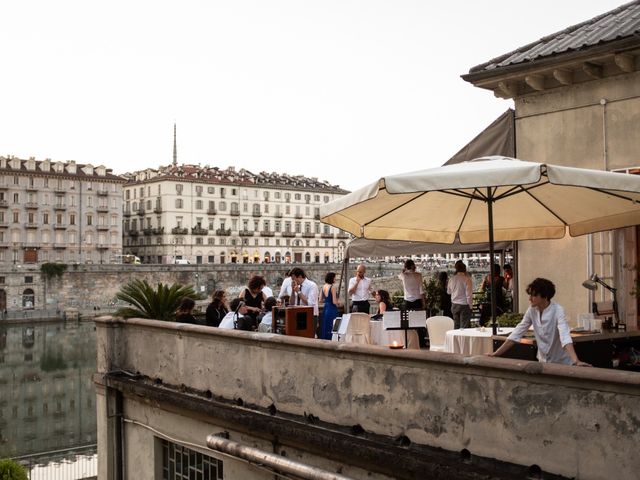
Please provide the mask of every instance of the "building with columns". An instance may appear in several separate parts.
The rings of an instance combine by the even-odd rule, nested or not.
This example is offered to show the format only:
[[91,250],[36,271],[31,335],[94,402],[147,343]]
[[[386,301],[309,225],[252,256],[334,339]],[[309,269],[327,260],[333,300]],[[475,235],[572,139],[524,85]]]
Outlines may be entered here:
[[177,263],[212,264],[235,263],[288,263],[292,262],[321,263],[337,262],[342,260],[349,235],[330,226],[321,224],[319,217],[319,206],[349,192],[323,181],[309,177],[262,172],[257,174],[241,169],[177,164],[174,146],[174,161],[172,165],[125,174],[128,181],[124,186],[123,253],[139,256],[143,263]]

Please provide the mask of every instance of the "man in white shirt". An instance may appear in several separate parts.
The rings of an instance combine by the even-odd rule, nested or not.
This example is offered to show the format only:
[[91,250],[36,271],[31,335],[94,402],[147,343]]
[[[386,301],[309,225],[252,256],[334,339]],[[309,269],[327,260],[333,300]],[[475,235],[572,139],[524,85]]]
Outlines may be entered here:
[[423,278],[421,274],[416,271],[416,265],[412,259],[406,259],[403,270],[397,277],[402,281],[404,293],[404,308],[407,310],[423,310],[426,303],[425,295],[423,287]]
[[453,315],[454,325],[456,329],[469,327],[472,313],[473,297],[473,287],[471,278],[466,272],[466,265],[459,259],[455,264],[456,275],[450,278],[447,284],[447,293],[451,295],[451,299],[452,305],[451,310]]
[[527,288],[526,292],[529,296],[530,306],[521,321],[503,344],[489,356],[500,356],[510,349],[515,343],[519,343],[522,337],[529,327],[533,327],[537,348],[537,357],[539,362],[546,362],[582,366],[591,366],[590,364],[580,361],[575,352],[570,334],[570,330],[565,317],[564,309],[559,305],[551,300],[555,294],[555,285],[550,281],[543,278],[536,278]]
[[292,286],[291,305],[300,305],[313,306],[313,311],[314,331],[317,336],[318,330],[319,304],[319,290],[317,284],[307,278],[305,272],[300,268],[296,267],[290,270],[292,282]]
[[356,312],[363,312],[369,314],[370,310],[369,298],[371,297],[372,287],[372,280],[365,276],[366,269],[365,265],[361,264],[356,268],[356,275],[349,280],[348,291],[352,301],[351,311]]
[[277,299],[279,303],[283,303],[284,297],[291,297],[292,289],[291,291],[292,278],[291,280],[290,270],[288,270],[285,275]]

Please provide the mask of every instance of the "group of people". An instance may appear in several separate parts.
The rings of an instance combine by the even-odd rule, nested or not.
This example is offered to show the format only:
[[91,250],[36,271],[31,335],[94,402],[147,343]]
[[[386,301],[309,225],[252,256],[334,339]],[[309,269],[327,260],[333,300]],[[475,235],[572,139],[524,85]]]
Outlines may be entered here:
[[[239,296],[228,304],[225,290],[216,290],[212,295],[212,300],[206,309],[205,324],[213,327],[265,332],[272,332],[272,310],[274,306],[303,305],[313,307],[314,328],[317,338],[331,340],[334,321],[343,303],[335,286],[336,275],[333,271],[326,274],[324,284],[320,290],[316,283],[309,279],[303,269],[294,266],[287,274],[276,298],[262,276],[253,276]],[[565,315],[561,306],[552,301],[556,288],[548,279],[536,278],[526,289],[529,296],[530,306],[521,321],[501,347],[489,355],[501,356],[520,340],[528,328],[533,328],[537,343],[539,361],[589,366],[579,360],[574,350]],[[438,278],[440,307],[444,314],[453,318],[455,328],[466,328],[470,326],[473,302],[473,282],[462,259],[455,262],[455,275],[448,279],[446,272]],[[393,308],[389,292],[385,290],[372,291],[372,279],[366,276],[366,266],[360,263],[348,284],[348,293],[351,297],[351,311],[370,314],[370,298],[373,294],[379,311],[371,318],[378,319],[387,311]],[[500,267],[496,263],[483,282],[481,288],[491,301],[492,287],[497,292],[496,303],[500,310],[508,308],[507,300],[513,296],[514,276],[510,265],[504,265],[504,276],[500,274]],[[414,310],[424,309],[426,302],[422,278],[413,261],[408,259],[399,278],[402,282],[404,293],[404,308]],[[192,313],[195,303],[191,298],[184,298],[176,312],[176,322],[197,323]],[[324,302],[323,314],[319,316],[319,302]]]

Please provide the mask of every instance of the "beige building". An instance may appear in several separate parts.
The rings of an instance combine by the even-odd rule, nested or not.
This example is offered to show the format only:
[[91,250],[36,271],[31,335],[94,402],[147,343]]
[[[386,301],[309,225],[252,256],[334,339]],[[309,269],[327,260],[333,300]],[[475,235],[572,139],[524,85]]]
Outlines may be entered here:
[[0,158],[0,265],[38,264],[45,262],[80,263],[109,263],[117,255],[122,253],[122,186],[124,179],[111,173],[111,169],[101,166],[95,167],[89,164],[77,164],[73,161],[52,161],[48,159],[40,161],[30,158],[26,160],[10,156]]
[[348,192],[340,188],[314,178],[266,173],[255,174],[243,169],[237,171],[232,167],[223,170],[216,167],[185,165],[177,165],[175,161],[172,165],[155,169],[148,169],[127,174],[128,181],[124,188],[124,253],[139,256],[143,263],[174,263],[213,264],[236,263],[327,263],[341,261],[349,235],[319,221],[319,206]]
[[[515,153],[519,159],[587,168],[637,173],[640,162],[640,39],[640,3],[634,2],[549,36],[472,68],[463,78],[478,87],[490,90],[498,97],[514,99],[515,107]],[[592,302],[612,301],[610,293],[601,288],[594,294],[582,287],[582,282],[594,273],[618,290],[621,318],[632,329],[637,328],[637,300],[631,293],[637,276],[638,254],[638,231],[636,227],[564,240],[519,242],[520,305],[527,305],[524,288],[531,279],[540,276],[552,279],[558,287],[557,301],[562,304],[575,322],[577,314],[591,311]]]

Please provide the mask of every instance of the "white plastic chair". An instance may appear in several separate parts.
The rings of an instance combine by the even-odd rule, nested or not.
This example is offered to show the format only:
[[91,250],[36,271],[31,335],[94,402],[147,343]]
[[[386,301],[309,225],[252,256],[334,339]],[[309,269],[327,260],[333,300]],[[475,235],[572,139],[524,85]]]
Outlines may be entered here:
[[371,344],[370,333],[370,317],[368,314],[360,312],[351,313],[345,336],[345,342],[365,344]]
[[428,333],[430,345],[429,349],[432,351],[444,351],[445,335],[446,331],[454,329],[454,320],[446,316],[431,316],[426,321],[426,325]]

